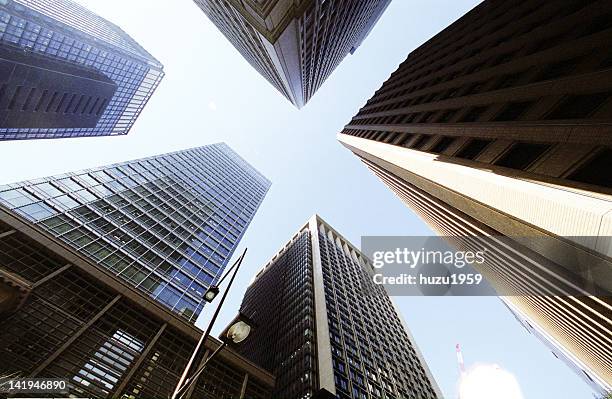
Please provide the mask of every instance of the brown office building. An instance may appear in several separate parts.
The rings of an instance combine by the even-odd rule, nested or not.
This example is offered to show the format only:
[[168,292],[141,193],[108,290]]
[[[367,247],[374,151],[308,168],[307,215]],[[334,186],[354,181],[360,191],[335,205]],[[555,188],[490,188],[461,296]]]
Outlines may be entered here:
[[353,152],[407,204],[441,234],[468,237],[489,236],[530,237],[516,244],[518,249],[499,246],[500,260],[483,271],[501,292],[513,292],[511,288],[550,290],[554,295],[504,297],[574,358],[579,368],[595,378],[602,391],[612,386],[612,265],[612,103],[612,0],[589,1],[581,0],[554,1],[534,0],[516,2],[489,0],[484,2],[412,52],[338,136],[341,143]]
[[257,274],[245,293],[240,312],[249,317],[259,326],[238,350],[246,357],[272,372],[277,377],[273,399],[315,398],[320,399],[434,399],[443,397],[399,310],[381,285],[371,285],[370,275],[374,270],[370,261],[355,247],[318,216],[314,215]]
[[292,103],[299,108],[305,105],[347,54],[354,52],[371,30],[386,8],[391,0],[194,0],[197,4],[249,63]]
[[[63,378],[67,380],[71,397],[122,398],[169,398],[202,332],[193,325],[92,262],[59,240],[0,206],[0,376]],[[272,375],[229,349],[225,349],[213,360],[190,393],[191,398],[223,399],[231,398],[268,399],[275,382]],[[207,342],[208,350],[214,350],[221,342],[211,337]]]

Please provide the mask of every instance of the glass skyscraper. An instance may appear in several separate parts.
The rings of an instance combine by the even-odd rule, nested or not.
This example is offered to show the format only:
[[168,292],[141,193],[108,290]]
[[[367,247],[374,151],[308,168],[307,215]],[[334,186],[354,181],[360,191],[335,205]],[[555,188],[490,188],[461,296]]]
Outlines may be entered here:
[[[15,376],[33,378],[59,378],[67,380],[67,392],[35,396],[110,399],[146,399],[170,397],[202,333],[200,329],[155,302],[143,292],[125,287],[121,280],[98,269],[93,263],[45,232],[25,222],[14,213],[0,206],[0,376]],[[237,355],[231,348],[226,348],[207,364],[206,372],[197,380],[191,399],[270,399],[275,376]],[[213,351],[221,342],[209,336],[206,342],[206,349]],[[3,377],[0,397],[20,397],[14,392],[6,392]]]
[[218,279],[267,192],[271,183],[225,144],[220,143],[52,177],[0,186],[0,203],[61,240],[98,265],[151,296],[189,321],[194,322],[204,306],[203,296],[207,288]]
[[[31,75],[20,81],[3,72],[0,78],[0,140],[120,135],[127,134],[164,75],[162,64],[117,26],[69,0],[0,0],[0,57],[0,61],[7,63],[5,52],[13,62],[23,63],[22,58],[28,59],[29,66],[45,71],[65,72],[67,65],[71,67],[71,75],[88,75],[90,83],[99,81],[98,88],[83,88],[61,82],[49,76],[45,79],[31,79]],[[19,123],[3,123],[2,112],[15,108],[29,115]],[[65,119],[44,125],[37,117],[52,118],[54,113]],[[98,95],[101,85],[106,83],[113,85]],[[84,120],[80,124],[75,122],[75,114]],[[83,70],[79,73],[72,72],[75,66]],[[47,62],[54,62],[51,69]],[[101,75],[92,79],[91,74]]]

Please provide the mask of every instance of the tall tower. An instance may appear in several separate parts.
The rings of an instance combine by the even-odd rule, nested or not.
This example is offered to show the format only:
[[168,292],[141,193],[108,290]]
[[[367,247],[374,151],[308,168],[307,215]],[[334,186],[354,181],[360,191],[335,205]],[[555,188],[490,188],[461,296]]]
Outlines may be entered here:
[[205,302],[203,296],[207,288],[218,279],[270,186],[270,182],[233,151],[226,144],[216,144],[35,180],[0,186],[0,203],[62,241],[101,268],[108,270],[129,284],[144,292],[189,321],[194,323]]
[[[518,295],[505,298],[560,345],[601,381],[612,384],[612,316],[610,297],[612,289],[612,128],[612,59],[607,49],[612,37],[612,2],[603,0],[550,2],[534,0],[517,3],[498,0],[486,0],[411,53],[338,136],[340,142],[358,156],[381,180],[440,234],[451,236],[523,238],[516,248],[509,249],[500,240],[492,247],[500,256],[483,271],[499,292],[533,292],[546,293],[540,296]],[[598,290],[575,289],[591,285]]]
[[120,135],[127,134],[164,75],[162,65],[120,28],[70,0],[7,0],[0,2],[0,91],[0,140]]
[[437,386],[406,325],[383,287],[375,286],[373,292],[367,290],[371,285],[366,286],[372,267],[369,261],[352,245],[315,214],[257,274],[245,293],[240,312],[253,320],[258,326],[240,350],[243,355],[276,375],[276,386],[273,397],[277,399],[302,398],[417,398],[421,399],[442,397]]
[[298,108],[304,106],[348,53],[353,53],[371,30],[389,4],[390,0],[252,0],[243,1],[194,0],[209,18],[253,67]]

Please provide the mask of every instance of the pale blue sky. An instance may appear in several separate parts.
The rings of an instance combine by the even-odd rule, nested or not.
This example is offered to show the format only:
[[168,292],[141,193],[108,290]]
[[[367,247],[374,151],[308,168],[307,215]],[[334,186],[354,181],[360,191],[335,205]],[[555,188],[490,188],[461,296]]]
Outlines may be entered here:
[[[122,27],[165,65],[166,76],[128,136],[0,143],[0,184],[101,165],[221,141],[226,142],[273,182],[272,188],[241,243],[239,250],[248,245],[249,253],[215,329],[219,331],[236,313],[246,286],[253,275],[293,234],[313,213],[317,213],[354,244],[359,245],[361,235],[429,235],[433,233],[406,207],[355,157],[336,141],[336,135],[373,93],[406,57],[408,53],[477,4],[476,0],[394,0],[369,36],[353,56],[348,56],[308,104],[299,112],[248,64],[190,0],[77,0]],[[455,398],[458,373],[454,344],[462,344],[467,367],[476,363],[496,363],[516,376],[526,399],[592,399],[591,389],[522,327],[497,299],[488,297],[467,298],[397,297],[396,301],[446,398]]]

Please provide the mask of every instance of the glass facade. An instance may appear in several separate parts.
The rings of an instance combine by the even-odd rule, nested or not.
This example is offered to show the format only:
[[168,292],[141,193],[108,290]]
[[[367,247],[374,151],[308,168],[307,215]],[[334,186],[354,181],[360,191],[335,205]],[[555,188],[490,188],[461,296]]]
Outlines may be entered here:
[[[43,378],[61,378],[67,380],[68,394],[62,397],[85,398],[115,398],[132,399],[169,398],[201,335],[201,330],[160,308],[134,290],[127,292],[115,278],[103,280],[91,272],[96,270],[85,261],[67,260],[54,243],[50,245],[43,232],[30,229],[4,210],[0,210],[0,353],[0,376],[16,375]],[[206,372],[198,380],[191,399],[227,399],[231,398],[270,399],[275,377],[226,348],[207,365]],[[219,342],[210,336],[205,346],[209,349],[215,349]],[[6,293],[17,295],[17,300],[6,300]],[[57,394],[40,394],[40,397],[53,397]]]
[[111,100],[106,104],[96,104],[104,111],[95,127],[67,128],[12,128],[0,127],[0,140],[117,135],[127,134],[164,75],[162,65],[136,42],[118,27],[69,0],[0,0],[0,45],[13,47],[40,55],[66,61],[101,72],[118,86]]
[[57,237],[91,260],[154,298],[190,321],[194,322],[204,306],[203,296],[207,287],[218,279],[270,186],[270,182],[227,146],[222,143],[31,181],[0,186],[0,203]]

